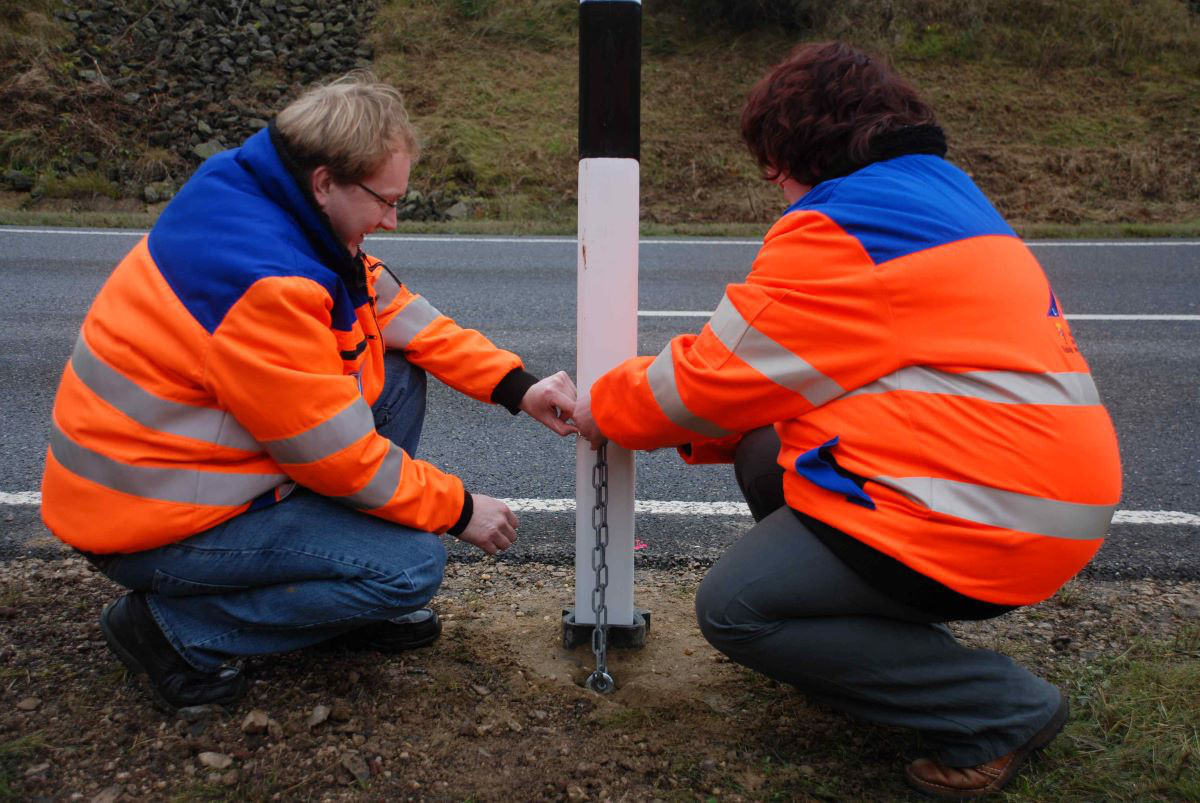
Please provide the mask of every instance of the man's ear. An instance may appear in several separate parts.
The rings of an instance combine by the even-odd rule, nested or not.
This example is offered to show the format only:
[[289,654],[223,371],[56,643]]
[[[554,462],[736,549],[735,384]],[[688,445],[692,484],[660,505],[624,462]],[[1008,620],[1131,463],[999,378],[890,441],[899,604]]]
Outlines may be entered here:
[[332,172],[328,166],[320,165],[313,169],[310,179],[310,185],[313,196],[319,206],[324,207],[329,197],[334,181]]

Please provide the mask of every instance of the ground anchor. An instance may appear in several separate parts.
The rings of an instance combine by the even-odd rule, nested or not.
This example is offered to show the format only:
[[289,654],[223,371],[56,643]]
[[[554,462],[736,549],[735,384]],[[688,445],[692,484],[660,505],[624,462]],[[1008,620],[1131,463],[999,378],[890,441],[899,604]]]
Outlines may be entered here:
[[[635,607],[632,624],[626,625],[609,624],[607,642],[608,646],[618,648],[640,648],[645,646],[647,635],[650,631],[651,617],[650,611]],[[576,622],[574,608],[564,608],[562,619],[562,642],[564,649],[572,649],[578,646],[591,643],[594,624]]]

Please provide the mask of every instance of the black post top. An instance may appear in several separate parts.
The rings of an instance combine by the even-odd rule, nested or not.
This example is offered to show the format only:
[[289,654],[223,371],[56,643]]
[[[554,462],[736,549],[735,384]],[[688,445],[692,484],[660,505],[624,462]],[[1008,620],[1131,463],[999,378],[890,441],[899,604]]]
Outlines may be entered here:
[[640,87],[641,3],[634,0],[585,0],[580,4],[579,147],[580,159],[601,157],[638,159],[640,155]]

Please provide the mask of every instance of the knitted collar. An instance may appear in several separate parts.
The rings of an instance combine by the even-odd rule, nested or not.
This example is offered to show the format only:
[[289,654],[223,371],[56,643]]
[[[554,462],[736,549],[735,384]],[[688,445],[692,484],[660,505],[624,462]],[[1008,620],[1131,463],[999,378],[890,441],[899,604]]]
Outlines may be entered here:
[[819,177],[818,182],[844,177],[873,163],[911,154],[926,154],[944,157],[947,150],[946,138],[942,129],[936,125],[920,125],[902,128],[877,135],[872,138],[867,158],[861,161],[854,161],[844,154],[829,164]]

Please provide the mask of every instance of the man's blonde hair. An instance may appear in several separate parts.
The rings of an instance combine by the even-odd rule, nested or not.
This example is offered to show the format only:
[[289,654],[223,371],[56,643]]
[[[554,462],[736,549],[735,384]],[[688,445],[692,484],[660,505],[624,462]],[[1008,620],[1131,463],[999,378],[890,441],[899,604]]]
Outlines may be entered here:
[[279,113],[274,123],[290,153],[304,170],[309,171],[321,165],[329,167],[335,180],[344,183],[360,181],[375,172],[396,152],[403,151],[415,161],[419,157],[420,147],[417,133],[408,116],[401,94],[393,87],[379,81],[370,71],[356,70],[330,83],[311,88]]

